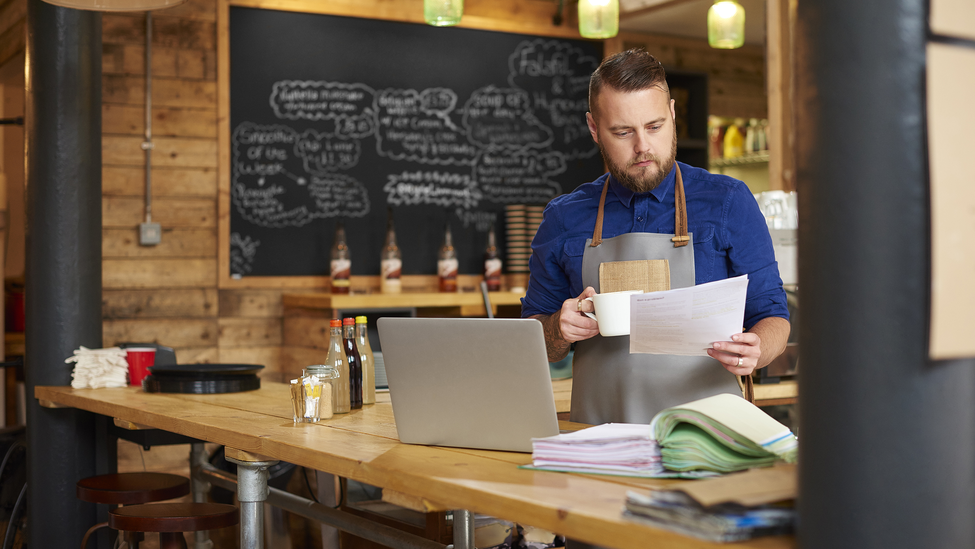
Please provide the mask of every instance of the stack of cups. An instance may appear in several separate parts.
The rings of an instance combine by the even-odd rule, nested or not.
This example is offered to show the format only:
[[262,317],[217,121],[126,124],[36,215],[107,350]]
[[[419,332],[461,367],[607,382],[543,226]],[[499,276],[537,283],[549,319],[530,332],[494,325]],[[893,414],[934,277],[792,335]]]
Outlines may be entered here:
[[530,246],[531,240],[527,231],[526,205],[510,204],[505,207],[506,221],[506,243],[507,257],[506,265],[509,273],[528,273],[528,261],[531,253]]
[[533,240],[539,226],[542,221],[543,216],[544,206],[526,206],[526,233],[529,243]]

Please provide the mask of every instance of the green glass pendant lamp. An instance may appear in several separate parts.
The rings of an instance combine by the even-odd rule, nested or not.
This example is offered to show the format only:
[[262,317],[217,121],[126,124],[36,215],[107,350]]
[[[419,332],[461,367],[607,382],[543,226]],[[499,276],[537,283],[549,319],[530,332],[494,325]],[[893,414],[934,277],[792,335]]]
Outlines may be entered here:
[[725,49],[733,49],[741,47],[744,43],[744,37],[745,13],[743,7],[735,0],[718,0],[709,8],[707,17],[708,37],[709,44],[712,48]]

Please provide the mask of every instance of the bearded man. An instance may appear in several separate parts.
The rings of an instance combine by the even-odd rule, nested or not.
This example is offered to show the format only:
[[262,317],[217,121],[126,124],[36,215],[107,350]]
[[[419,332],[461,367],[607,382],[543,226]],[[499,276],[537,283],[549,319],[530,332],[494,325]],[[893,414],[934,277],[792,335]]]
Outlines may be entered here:
[[[768,364],[784,350],[790,330],[786,297],[779,274],[767,225],[757,203],[743,182],[675,161],[677,143],[674,107],[663,66],[644,50],[631,50],[606,58],[591,77],[587,121],[593,139],[599,147],[610,173],[550,201],[533,242],[528,291],[522,302],[522,316],[536,318],[543,323],[550,362],[564,358],[574,342],[571,420],[591,424],[611,422],[647,423],[663,408],[724,392],[740,392],[737,376],[745,376]],[[743,332],[732,337],[732,341],[714,342],[708,358],[629,353],[629,336],[601,337],[596,322],[582,313],[593,309],[587,298],[599,289],[599,265],[608,262],[652,260],[667,259],[672,289],[748,274],[749,278]]]

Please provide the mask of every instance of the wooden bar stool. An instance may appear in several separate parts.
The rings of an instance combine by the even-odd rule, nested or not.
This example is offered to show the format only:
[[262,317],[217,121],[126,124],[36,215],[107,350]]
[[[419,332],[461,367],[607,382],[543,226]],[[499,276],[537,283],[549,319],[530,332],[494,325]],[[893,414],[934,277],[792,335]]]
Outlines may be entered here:
[[233,526],[239,523],[239,509],[233,505],[213,503],[174,502],[133,505],[110,510],[108,525],[115,529],[128,532],[158,532],[160,536],[160,549],[187,549],[183,532],[210,530]]
[[[76,496],[82,501],[112,505],[131,505],[162,501],[187,495],[190,491],[189,479],[178,475],[148,472],[133,472],[95,476],[80,480],[76,485]],[[81,548],[85,548],[92,533],[99,528],[110,526],[107,521],[92,526],[83,537]],[[139,539],[133,538],[130,542],[138,543]]]

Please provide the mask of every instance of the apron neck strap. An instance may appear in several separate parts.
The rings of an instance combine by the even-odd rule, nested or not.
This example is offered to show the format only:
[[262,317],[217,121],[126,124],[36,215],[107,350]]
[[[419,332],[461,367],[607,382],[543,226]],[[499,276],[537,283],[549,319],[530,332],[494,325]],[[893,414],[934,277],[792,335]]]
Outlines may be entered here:
[[687,225],[687,214],[684,190],[680,168],[675,162],[676,171],[675,192],[675,236],[671,239],[674,243],[674,248],[686,246],[689,240]]
[[[675,236],[671,239],[674,243],[674,248],[686,246],[689,241],[687,226],[687,214],[683,183],[679,165],[675,164],[676,171],[675,190]],[[602,190],[598,207],[596,221],[593,236],[591,240],[591,247],[598,247],[601,243],[605,201],[609,185],[609,178],[607,177]]]

